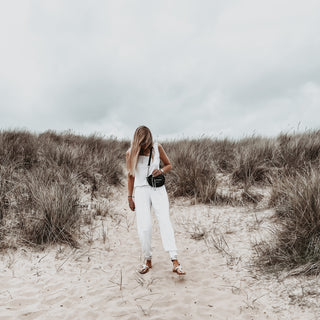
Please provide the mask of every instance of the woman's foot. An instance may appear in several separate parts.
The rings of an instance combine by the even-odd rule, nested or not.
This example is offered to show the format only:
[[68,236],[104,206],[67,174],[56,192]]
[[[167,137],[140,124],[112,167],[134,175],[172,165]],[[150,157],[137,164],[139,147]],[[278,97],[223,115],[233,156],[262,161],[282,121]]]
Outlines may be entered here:
[[139,271],[140,274],[144,274],[148,272],[150,268],[151,269],[152,268],[152,264],[151,260],[146,260],[146,263],[142,265],[141,269]]
[[177,273],[179,275],[184,275],[187,274],[183,271],[181,266],[179,262],[177,261],[179,260],[172,260],[173,266],[173,272]]

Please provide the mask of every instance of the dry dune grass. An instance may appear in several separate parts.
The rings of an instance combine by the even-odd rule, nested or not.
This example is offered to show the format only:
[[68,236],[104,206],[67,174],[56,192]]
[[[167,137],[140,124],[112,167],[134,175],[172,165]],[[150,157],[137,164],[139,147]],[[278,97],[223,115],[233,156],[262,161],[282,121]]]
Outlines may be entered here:
[[275,138],[250,137],[238,141],[203,139],[168,142],[165,146],[169,153],[175,168],[170,181],[173,190],[173,195],[195,197],[201,202],[219,203],[223,202],[232,203],[232,198],[219,196],[219,183],[217,183],[217,172],[229,177],[233,184],[243,190],[241,195],[244,204],[251,203],[257,203],[264,197],[251,191],[254,186],[267,187],[272,187],[269,206],[275,208],[278,218],[273,231],[274,243],[263,243],[258,246],[258,265],[276,270],[283,269],[295,270],[296,273],[318,274],[320,270],[319,214],[320,210],[319,177],[320,131],[312,131],[297,135],[282,134]]
[[38,135],[23,131],[5,131],[0,133],[0,200],[0,236],[2,248],[17,246],[19,242],[31,244],[42,244],[52,242],[66,242],[72,245],[76,245],[77,232],[80,223],[79,190],[80,186],[86,186],[92,197],[98,192],[108,194],[109,187],[119,185],[123,177],[123,170],[121,160],[128,145],[126,141],[119,141],[113,138],[106,139],[96,136],[83,137],[68,132],[61,134],[49,131]]
[[173,164],[174,169],[168,177],[168,188],[174,196],[187,196],[196,197],[199,201],[204,202],[215,201],[216,199],[217,182],[216,171],[216,167],[212,158],[210,155],[212,151],[209,144],[200,140],[199,142],[186,140],[175,143],[166,145],[165,148],[170,150],[166,151],[170,154],[170,158]]
[[[260,265],[303,270],[315,273],[319,273],[319,199],[319,173],[320,131],[312,131],[301,134],[282,134],[275,138],[250,137],[239,140],[217,139],[204,138],[162,142],[173,164],[173,170],[167,176],[167,187],[174,197],[188,197],[197,202],[208,204],[258,205],[263,198],[263,194],[255,191],[271,189],[270,207],[274,208],[278,216],[274,231],[274,243],[270,246],[260,245],[259,260]],[[21,242],[32,244],[43,244],[53,242],[66,242],[76,246],[82,213],[79,205],[80,191],[85,189],[93,199],[98,192],[108,198],[109,187],[120,185],[125,176],[124,171],[125,152],[130,142],[96,136],[83,137],[67,132],[59,134],[50,130],[38,135],[23,131],[2,131],[0,135],[0,247],[16,246]],[[230,192],[222,192],[226,187]]]
[[275,269],[291,269],[291,273],[316,274],[320,274],[320,172],[313,168],[309,168],[303,173],[298,172],[293,176],[289,176],[285,177],[274,186],[271,203],[275,208],[277,216],[277,222],[274,226],[273,230],[275,242],[271,243],[264,242],[258,246],[259,259],[259,263],[269,266]]

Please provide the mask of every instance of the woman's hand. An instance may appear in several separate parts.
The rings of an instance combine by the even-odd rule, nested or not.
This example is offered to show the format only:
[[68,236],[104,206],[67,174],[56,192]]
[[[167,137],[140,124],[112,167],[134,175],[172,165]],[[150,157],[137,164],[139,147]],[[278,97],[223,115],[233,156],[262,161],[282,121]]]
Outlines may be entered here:
[[129,197],[128,199],[129,203],[129,206],[132,211],[135,211],[135,204],[132,198],[133,197]]
[[153,169],[152,175],[155,177],[163,173],[160,169],[155,169],[154,171]]

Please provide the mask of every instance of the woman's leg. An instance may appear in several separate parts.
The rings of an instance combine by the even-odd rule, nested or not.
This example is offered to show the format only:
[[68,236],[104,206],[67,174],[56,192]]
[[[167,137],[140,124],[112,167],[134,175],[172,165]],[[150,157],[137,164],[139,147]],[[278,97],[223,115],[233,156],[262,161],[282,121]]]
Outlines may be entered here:
[[150,192],[151,196],[151,200],[154,211],[159,223],[161,237],[164,250],[169,252],[171,260],[177,260],[177,250],[176,246],[174,233],[170,219],[169,212],[169,203],[167,194],[165,186],[158,188],[151,188]]
[[142,251],[146,260],[151,260],[152,256],[151,239],[152,241],[152,228],[151,215],[150,211],[151,207],[150,194],[148,186],[144,186],[140,187],[135,187],[135,202],[137,222],[137,226],[139,238],[141,243]]

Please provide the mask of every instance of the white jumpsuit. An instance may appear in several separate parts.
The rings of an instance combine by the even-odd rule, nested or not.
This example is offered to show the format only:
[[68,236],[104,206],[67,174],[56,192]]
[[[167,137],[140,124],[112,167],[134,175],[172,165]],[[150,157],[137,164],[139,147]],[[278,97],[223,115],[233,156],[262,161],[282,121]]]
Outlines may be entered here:
[[[148,174],[148,164],[149,156],[140,156],[138,158],[137,165],[135,172],[134,191],[138,233],[145,259],[151,260],[152,256],[152,249],[151,245],[152,239],[152,231],[151,206],[152,206],[159,224],[161,237],[164,250],[169,252],[171,260],[177,259],[177,251],[174,234],[169,215],[169,202],[165,186],[156,188],[149,185],[146,178]],[[160,161],[159,151],[157,142],[153,144],[153,158],[150,165],[149,174],[151,174],[154,169],[159,169]]]

